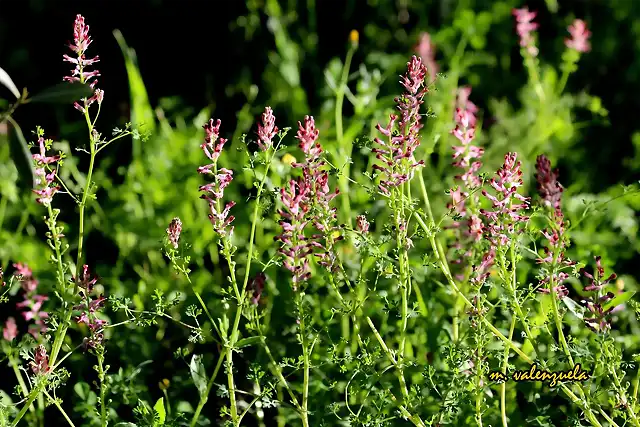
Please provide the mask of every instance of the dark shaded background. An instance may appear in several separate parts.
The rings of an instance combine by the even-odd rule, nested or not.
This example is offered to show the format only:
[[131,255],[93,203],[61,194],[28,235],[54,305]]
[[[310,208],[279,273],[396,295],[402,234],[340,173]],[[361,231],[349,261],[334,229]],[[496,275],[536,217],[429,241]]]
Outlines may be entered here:
[[[234,118],[243,101],[241,96],[228,96],[224,88],[237,81],[241,72],[250,72],[254,82],[258,82],[268,61],[267,53],[274,48],[274,41],[267,27],[267,17],[262,15],[260,25],[250,39],[246,39],[244,30],[236,25],[237,18],[248,12],[244,1],[147,0],[85,1],[1,0],[0,5],[0,62],[20,87],[26,86],[33,93],[57,82],[53,76],[63,76],[71,68],[60,60],[66,49],[63,42],[71,39],[74,14],[82,13],[90,25],[94,43],[89,51],[100,54],[101,85],[110,101],[121,107],[119,111],[112,109],[103,112],[103,122],[112,122],[125,114],[128,97],[126,75],[120,50],[112,34],[113,29],[120,29],[129,45],[137,50],[138,62],[153,106],[161,97],[178,95],[196,110],[215,102],[215,115],[224,121]],[[539,11],[541,58],[550,62],[559,59],[560,51],[557,40],[565,35],[562,23],[575,16],[585,19],[593,32],[592,41],[593,51],[581,59],[579,71],[569,81],[568,91],[585,89],[602,98],[604,106],[610,111],[611,126],[593,125],[584,132],[584,143],[597,153],[588,166],[607,172],[594,182],[593,191],[599,191],[621,180],[629,181],[640,176],[634,171],[625,171],[620,160],[631,153],[630,137],[636,129],[640,67],[638,56],[640,2],[633,0],[561,0],[558,14],[549,13],[543,0],[524,3],[513,1],[515,6],[528,5],[531,9]],[[415,1],[317,0],[318,50],[305,55],[302,76],[312,110],[318,107],[315,89],[323,83],[322,70],[329,59],[344,54],[344,43],[351,29],[363,30],[366,24],[402,28],[407,32],[440,28],[450,23],[457,2],[441,1]],[[474,101],[481,106],[488,97],[507,97],[516,104],[515,91],[524,80],[521,61],[515,60],[508,75],[502,69],[489,70],[484,77],[495,82],[474,89]],[[50,109],[31,106],[18,112],[17,117],[25,129],[32,129],[38,123],[55,136],[56,124],[76,113],[62,108],[54,113]],[[362,38],[359,56],[375,48],[408,52],[407,42],[394,40],[388,46],[379,46],[378,41]],[[498,25],[489,37],[488,50],[505,49],[501,36],[510,33]],[[307,22],[304,2],[298,2],[299,23],[293,22],[292,33]],[[489,9],[492,1],[459,1],[478,10]],[[421,13],[409,13],[407,23],[398,22],[405,4]],[[514,58],[519,56],[517,45],[510,43]]]

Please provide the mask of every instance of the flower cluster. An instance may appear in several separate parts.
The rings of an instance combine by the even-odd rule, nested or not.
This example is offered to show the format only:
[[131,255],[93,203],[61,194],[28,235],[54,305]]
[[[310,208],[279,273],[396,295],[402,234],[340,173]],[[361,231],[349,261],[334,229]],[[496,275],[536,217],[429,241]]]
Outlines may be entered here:
[[89,35],[89,26],[85,24],[84,16],[77,14],[74,25],[74,41],[68,45],[69,49],[74,52],[76,56],[63,55],[63,60],[76,65],[70,76],[63,77],[63,81],[87,83],[95,90],[94,95],[90,98],[82,100],[83,104],[76,102],[73,107],[84,113],[88,107],[96,101],[101,105],[104,95],[104,91],[95,88],[98,80],[88,81],[100,75],[99,70],[87,71],[86,68],[98,62],[100,57],[96,56],[90,59],[86,58],[85,53],[92,41]]
[[494,246],[499,246],[503,247],[509,243],[512,237],[522,231],[518,229],[517,224],[527,221],[528,217],[521,212],[529,207],[529,198],[520,195],[517,191],[523,183],[522,179],[521,162],[517,160],[517,153],[506,153],[503,166],[497,171],[496,176],[489,181],[491,186],[496,192],[495,196],[483,189],[482,194],[492,202],[492,210],[481,209],[480,212],[488,221],[486,232],[486,236]]
[[179,245],[179,241],[182,230],[182,223],[179,217],[174,217],[170,223],[166,231],[169,241],[174,248],[177,249]]
[[262,151],[266,151],[273,146],[273,138],[275,137],[279,130],[275,123],[275,117],[271,108],[272,107],[267,106],[262,116],[262,123],[259,123],[257,132],[258,140],[257,142],[259,147]]
[[425,65],[428,73],[428,78],[430,83],[434,82],[440,67],[435,60],[435,45],[433,42],[429,33],[423,32],[420,36],[419,40],[415,47],[415,51]]
[[16,338],[18,334],[18,330],[16,322],[14,317],[9,317],[7,320],[3,329],[3,338],[8,341],[11,341]]
[[247,286],[247,290],[251,295],[251,303],[257,306],[259,302],[265,287],[266,281],[266,276],[264,272],[260,272]]
[[0,287],[2,287],[6,286],[6,283],[4,281],[4,272],[1,266],[0,269]]
[[[328,172],[323,169],[325,162],[322,157],[323,150],[318,140],[319,131],[315,126],[314,117],[306,116],[303,123],[299,122],[299,128],[296,137],[299,142],[299,147],[305,155],[304,163],[292,163],[293,167],[302,168],[302,176],[289,181],[288,185],[281,189],[281,200],[284,206],[279,212],[282,218],[280,222],[284,232],[275,238],[283,243],[280,253],[285,257],[283,265],[293,273],[293,289],[297,289],[299,283],[306,281],[310,276],[308,256],[313,252],[313,247],[319,251],[314,255],[320,258],[320,264],[332,271],[335,265],[334,245],[342,236],[334,237],[333,233],[336,229],[336,209],[331,207],[330,203],[340,191],[330,189]],[[321,234],[305,237],[304,230],[310,221]],[[324,244],[320,243],[319,239],[324,239]]]
[[455,177],[457,179],[462,180],[468,189],[473,189],[480,186],[481,182],[477,174],[482,164],[479,160],[472,161],[472,160],[481,158],[484,153],[484,149],[471,144],[475,138],[477,106],[468,100],[471,91],[471,87],[464,87],[459,90],[457,101],[457,106],[455,114],[455,120],[456,126],[451,132],[462,145],[453,147],[454,152],[452,156],[454,160],[453,166],[458,168],[463,169],[464,173]]
[[615,296],[613,292],[602,293],[603,288],[618,276],[614,273],[604,279],[605,275],[605,271],[601,264],[601,257],[595,256],[596,268],[593,274],[587,272],[584,268],[580,270],[583,276],[589,279],[589,283],[583,290],[594,295],[590,298],[586,298],[581,301],[582,305],[585,306],[590,313],[590,317],[585,316],[584,319],[586,326],[595,332],[600,333],[605,333],[609,331],[611,327],[610,317],[616,307],[610,307],[605,310],[605,304]]
[[29,328],[29,333],[36,338],[47,331],[47,327],[44,320],[49,317],[48,313],[42,309],[43,304],[48,300],[47,296],[38,294],[37,289],[39,282],[34,278],[32,270],[25,264],[17,263],[13,265],[16,270],[14,274],[21,284],[24,291],[24,301],[16,304],[17,309],[27,309],[21,313],[24,318],[27,322],[31,321],[35,322]]
[[34,183],[36,187],[33,191],[38,197],[36,201],[45,206],[49,206],[54,196],[61,187],[54,184],[59,161],[62,157],[59,155],[51,156],[47,156],[46,153],[52,146],[52,140],[43,138],[44,132],[40,127],[37,130],[39,153],[32,154],[32,158],[34,163],[34,170],[36,178]]
[[308,255],[312,254],[312,248],[304,233],[304,229],[308,223],[307,214],[310,208],[309,199],[310,190],[308,184],[302,179],[292,180],[280,190],[281,198],[284,208],[278,211],[281,217],[280,224],[284,231],[273,239],[284,243],[279,251],[284,257],[283,265],[293,274],[293,289],[298,290],[298,284],[307,280],[310,276],[310,271]]
[[[314,117],[306,116],[303,124],[299,122],[299,128],[296,137],[299,141],[299,146],[305,156],[305,162],[292,165],[302,169],[302,179],[307,183],[306,187],[309,191],[308,198],[312,211],[311,220],[314,226],[322,235],[313,235],[310,244],[317,249],[315,256],[320,258],[320,264],[332,272],[336,261],[334,246],[336,242],[343,239],[343,235],[333,236],[338,229],[336,208],[331,208],[330,203],[340,192],[337,188],[332,191],[329,186],[329,173],[323,169],[325,162],[321,157],[323,150],[318,140],[319,132],[315,127]],[[324,243],[319,243],[320,239],[324,239]]]
[[30,364],[32,371],[35,375],[44,374],[48,373],[50,369],[49,362],[49,358],[46,349],[44,345],[41,344],[36,347],[34,354],[34,360]]
[[[94,349],[101,345],[104,339],[103,329],[108,322],[97,317],[99,310],[103,308],[106,300],[104,296],[100,295],[95,298],[91,296],[94,287],[98,280],[97,278],[92,278],[89,272],[88,266],[84,265],[80,279],[78,283],[80,288],[80,295],[82,300],[80,304],[74,307],[74,310],[81,311],[80,315],[76,317],[77,324],[84,324],[89,328],[90,336],[84,339],[84,347]],[[74,277],[73,282],[77,281]]]
[[208,123],[203,126],[206,134],[204,143],[200,145],[206,156],[210,159],[212,163],[198,168],[198,173],[214,175],[214,182],[199,187],[201,192],[206,192],[200,197],[208,201],[210,210],[209,219],[216,233],[223,237],[227,237],[233,234],[234,227],[229,225],[234,221],[235,217],[229,215],[231,208],[236,205],[234,201],[228,202],[223,210],[220,205],[224,193],[224,189],[233,181],[233,171],[224,168],[218,169],[217,163],[227,139],[223,138],[219,136],[221,122],[211,119]]
[[356,226],[358,231],[363,234],[367,234],[369,231],[370,224],[367,219],[365,215],[358,215],[356,219]]
[[516,30],[520,38],[520,46],[526,49],[527,52],[532,56],[537,56],[538,52],[534,39],[531,33],[538,28],[538,24],[533,22],[533,20],[538,13],[534,11],[529,11],[527,7],[520,9],[514,9],[512,12],[516,19]]
[[414,56],[407,64],[407,72],[402,78],[400,82],[405,89],[405,94],[395,99],[400,116],[397,126],[398,134],[393,132],[398,116],[392,113],[388,124],[385,128],[378,124],[377,129],[388,140],[386,141],[376,137],[375,141],[380,147],[372,150],[382,165],[377,164],[372,167],[381,172],[382,177],[378,189],[385,195],[390,195],[390,188],[399,186],[409,180],[413,168],[425,165],[423,160],[416,162],[414,153],[420,143],[418,133],[422,127],[420,112],[420,107],[428,90],[424,85],[427,70],[421,59]]
[[[569,274],[563,271],[556,271],[564,268],[573,267],[576,263],[566,258],[564,252],[568,244],[565,234],[565,221],[561,206],[561,199],[563,188],[558,180],[558,170],[551,170],[550,160],[545,155],[539,155],[536,162],[536,171],[537,188],[543,205],[552,210],[551,217],[551,228],[544,229],[542,233],[549,243],[544,247],[545,257],[538,259],[538,263],[543,265],[541,284],[553,283],[553,290],[559,299],[568,295],[568,290],[562,283],[569,278]],[[552,290],[547,287],[540,287],[539,292],[550,294]]]
[[[477,106],[469,100],[471,87],[463,87],[458,90],[456,101],[455,120],[456,126],[451,132],[462,145],[453,147],[453,166],[462,169],[463,173],[454,177],[457,180],[462,184],[450,190],[451,200],[447,207],[452,210],[458,217],[449,228],[457,229],[455,241],[450,247],[457,251],[465,250],[463,254],[459,252],[451,262],[463,268],[463,260],[472,258],[473,252],[473,244],[481,240],[483,228],[482,221],[478,215],[477,208],[478,202],[477,197],[469,193],[482,184],[478,172],[482,164],[479,160],[484,153],[484,149],[471,144],[475,138],[476,114],[478,110]],[[471,279],[480,285],[485,278],[483,271]],[[480,267],[482,270],[487,262],[483,259]],[[467,202],[471,202],[473,209],[468,209]],[[462,279],[465,275],[457,274],[458,279]]]
[[570,49],[572,49],[578,52],[585,53],[591,51],[591,47],[589,40],[591,33],[587,28],[585,21],[577,19],[568,27],[568,31],[572,37],[565,39],[565,45]]

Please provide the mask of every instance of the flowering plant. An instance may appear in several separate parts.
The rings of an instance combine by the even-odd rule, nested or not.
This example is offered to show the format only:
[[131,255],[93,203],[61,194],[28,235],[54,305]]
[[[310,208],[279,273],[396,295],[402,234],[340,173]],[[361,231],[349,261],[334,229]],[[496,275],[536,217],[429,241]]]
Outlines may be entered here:
[[[500,123],[486,130],[486,113],[471,88],[437,74],[441,67],[435,56],[438,38],[422,33],[408,62],[405,57],[397,91],[402,92],[372,114],[364,107],[377,96],[361,88],[373,78],[363,66],[358,72],[360,93],[350,91],[350,66],[361,39],[353,31],[340,78],[326,78],[335,93],[330,114],[299,115],[293,138],[276,107],[261,106],[254,133],[231,137],[229,123],[200,114],[190,136],[180,139],[158,109],[168,145],[189,141],[174,170],[169,164],[174,146],[139,145],[149,164],[135,156],[121,186],[108,180],[97,156],[117,141],[148,141],[143,124],[130,122],[107,138],[97,129],[99,116],[109,99],[97,85],[99,56],[88,59],[87,50],[94,45],[83,15],[77,15],[66,61],[75,67],[63,80],[87,128],[88,140],[77,159],[87,162],[86,176],[74,169],[76,162],[38,126],[30,159],[34,178],[30,203],[44,216],[48,264],[16,260],[0,272],[1,302],[20,314],[1,318],[3,361],[15,378],[15,392],[0,384],[0,425],[46,425],[50,413],[69,425],[121,426],[204,425],[393,425],[638,425],[638,374],[623,343],[634,343],[620,331],[636,322],[633,288],[610,270],[611,259],[572,247],[588,211],[575,221],[568,181],[552,165],[558,161],[542,151],[554,135],[544,128],[545,107],[560,109],[565,83],[591,45],[587,23],[577,19],[569,27],[560,81],[551,88],[543,78],[535,12],[525,8],[513,10],[521,55],[529,80],[525,88],[531,146],[502,151]],[[110,264],[96,256],[102,248],[91,247],[90,231],[107,230],[129,261]],[[537,369],[566,375],[552,384],[510,381]],[[588,371],[587,381],[568,381],[566,372]],[[77,219],[60,208],[65,198],[77,206]],[[355,106],[352,118],[341,110],[345,98]],[[165,172],[181,174],[181,182],[163,181]],[[3,120],[29,98],[20,95]],[[147,191],[152,180],[165,182],[160,191]],[[94,201],[104,196],[115,214]],[[356,140],[357,131],[368,126],[372,132]],[[631,197],[639,191],[628,187],[621,197]],[[521,410],[524,401],[540,413]]]

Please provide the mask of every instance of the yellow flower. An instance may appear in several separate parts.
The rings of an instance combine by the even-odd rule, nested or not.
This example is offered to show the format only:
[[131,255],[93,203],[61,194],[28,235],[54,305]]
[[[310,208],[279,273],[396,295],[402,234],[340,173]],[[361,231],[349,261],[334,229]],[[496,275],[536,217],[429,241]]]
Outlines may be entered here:
[[292,155],[288,153],[286,153],[282,158],[282,162],[290,166],[291,166],[292,163],[296,162],[296,158]]
[[165,378],[165,379],[158,383],[159,388],[163,391],[167,390],[170,384],[170,382],[169,380]]
[[352,29],[349,35],[349,39],[351,43],[355,46],[357,46],[359,42],[359,32],[357,31],[358,30]]

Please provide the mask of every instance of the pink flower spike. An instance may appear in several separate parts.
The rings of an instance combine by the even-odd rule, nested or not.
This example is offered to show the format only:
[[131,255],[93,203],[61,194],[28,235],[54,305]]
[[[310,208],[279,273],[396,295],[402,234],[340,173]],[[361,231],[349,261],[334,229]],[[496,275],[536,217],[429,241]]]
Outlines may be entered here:
[[318,157],[322,150],[316,143],[319,136],[319,130],[316,129],[313,116],[305,116],[304,121],[304,125],[300,122],[298,122],[299,128],[296,137],[299,141],[299,146],[305,155],[314,155],[314,157]]
[[571,34],[571,38],[565,38],[565,44],[569,49],[573,49],[579,52],[584,53],[591,51],[591,46],[588,40],[590,39],[591,33],[587,28],[586,22],[577,18],[568,28],[568,32]]
[[275,123],[275,117],[271,108],[272,107],[267,106],[262,116],[262,123],[258,123],[258,129],[257,134],[259,139],[257,143],[262,151],[268,150],[273,144],[273,139],[279,130]]
[[540,26],[536,23],[532,22],[538,13],[534,11],[529,11],[527,7],[520,9],[514,9],[512,13],[515,17],[517,23],[516,30],[520,38],[520,46],[526,48],[529,53],[533,56],[537,56],[538,50],[536,47],[531,33],[536,30]]
[[36,349],[34,355],[34,361],[31,362],[30,365],[34,374],[38,375],[39,374],[46,374],[50,370],[49,363],[49,358],[47,354],[46,348],[41,343]]
[[175,249],[178,249],[179,243],[180,235],[182,231],[182,223],[179,217],[175,217],[170,223],[168,229],[166,230],[170,242]]

